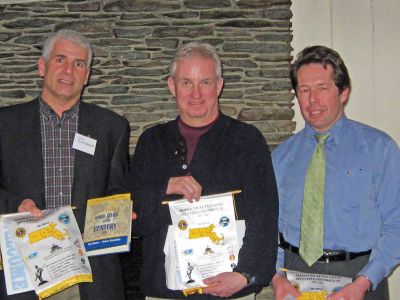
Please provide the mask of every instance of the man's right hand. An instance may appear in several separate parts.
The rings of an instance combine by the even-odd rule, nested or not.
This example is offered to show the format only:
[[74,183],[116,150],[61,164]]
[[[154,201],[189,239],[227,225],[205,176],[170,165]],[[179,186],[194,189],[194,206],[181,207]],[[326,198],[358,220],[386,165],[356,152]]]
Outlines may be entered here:
[[201,195],[202,188],[200,184],[191,176],[183,176],[179,177],[171,177],[169,180],[166,192],[167,195],[174,194],[183,195],[183,197],[187,199],[190,203],[194,200],[198,201]]
[[273,288],[274,292],[275,300],[285,300],[287,296],[291,295],[292,296],[297,299],[301,294],[300,293],[296,288],[292,286],[290,282],[284,277],[278,273],[274,275],[274,276],[271,283],[272,283]]
[[35,203],[32,199],[24,199],[21,203],[18,208],[18,212],[30,212],[32,216],[37,217],[41,217],[42,215],[42,211],[38,208],[37,207]]

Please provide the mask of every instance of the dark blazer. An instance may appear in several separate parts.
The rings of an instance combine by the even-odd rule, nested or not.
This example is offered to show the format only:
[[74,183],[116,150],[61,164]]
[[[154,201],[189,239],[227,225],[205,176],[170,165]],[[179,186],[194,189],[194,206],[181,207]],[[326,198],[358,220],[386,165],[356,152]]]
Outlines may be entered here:
[[[75,215],[81,230],[83,232],[87,198],[88,199],[125,191],[124,187],[129,164],[129,144],[130,130],[128,121],[114,112],[92,104],[80,102],[78,133],[97,140],[95,154],[91,155],[80,151],[76,151],[74,166],[74,179],[72,191],[72,206],[76,206]],[[45,209],[43,165],[41,141],[39,102],[36,98],[31,102],[0,108],[0,213],[7,213],[16,212],[19,205],[24,198],[32,198],[40,209]],[[124,299],[124,288],[121,267],[118,255],[108,255],[89,258],[95,282],[80,284],[81,300],[92,299]],[[34,293],[25,293],[6,298],[6,294],[3,277],[1,283],[0,299],[37,299]]]

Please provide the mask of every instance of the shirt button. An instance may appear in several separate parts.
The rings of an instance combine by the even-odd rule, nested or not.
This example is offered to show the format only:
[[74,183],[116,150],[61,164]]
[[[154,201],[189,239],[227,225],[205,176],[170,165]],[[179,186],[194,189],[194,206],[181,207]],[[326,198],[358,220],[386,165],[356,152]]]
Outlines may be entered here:
[[61,168],[57,171],[62,172],[62,168]]
[[62,196],[63,196],[63,192],[60,192],[59,195]]
[[186,170],[188,167],[186,164],[183,164],[182,167],[182,169]]

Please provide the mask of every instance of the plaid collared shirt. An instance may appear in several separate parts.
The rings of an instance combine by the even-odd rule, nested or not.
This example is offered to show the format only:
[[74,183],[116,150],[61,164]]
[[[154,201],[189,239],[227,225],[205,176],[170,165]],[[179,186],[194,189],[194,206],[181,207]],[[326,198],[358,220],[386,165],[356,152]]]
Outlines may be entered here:
[[74,165],[75,151],[72,147],[75,134],[77,132],[79,119],[79,102],[67,111],[63,112],[61,118],[40,98],[40,113],[41,135],[43,163],[45,190],[45,196],[46,208],[52,208],[71,204],[71,197],[74,173]]

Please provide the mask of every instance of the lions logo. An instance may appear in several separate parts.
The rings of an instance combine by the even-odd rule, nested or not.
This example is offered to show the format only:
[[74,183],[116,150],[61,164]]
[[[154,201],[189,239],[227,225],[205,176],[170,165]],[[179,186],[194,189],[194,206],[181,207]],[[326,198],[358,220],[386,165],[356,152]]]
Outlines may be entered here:
[[179,220],[178,227],[179,229],[183,231],[187,229],[188,225],[186,221],[185,220],[181,220],[180,222]]
[[17,228],[16,231],[16,236],[19,238],[23,238],[26,234],[26,230],[23,228]]

